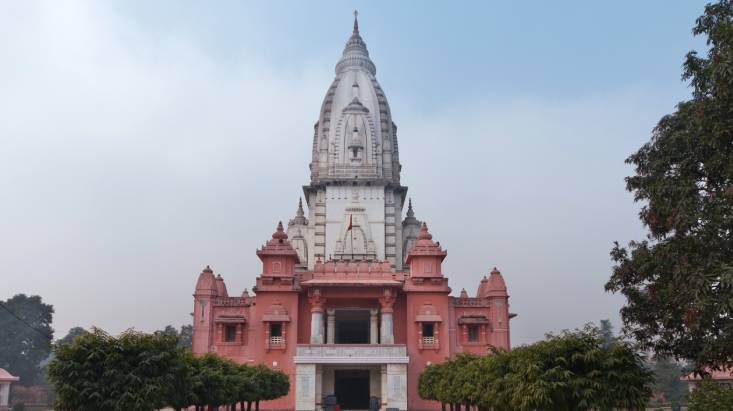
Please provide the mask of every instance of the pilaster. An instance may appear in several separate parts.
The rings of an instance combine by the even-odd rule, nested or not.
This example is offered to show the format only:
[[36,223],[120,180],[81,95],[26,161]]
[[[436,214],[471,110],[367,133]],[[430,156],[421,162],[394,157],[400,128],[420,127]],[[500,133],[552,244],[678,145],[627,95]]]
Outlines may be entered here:
[[296,411],[314,411],[316,408],[316,364],[296,364],[296,400],[295,407]]

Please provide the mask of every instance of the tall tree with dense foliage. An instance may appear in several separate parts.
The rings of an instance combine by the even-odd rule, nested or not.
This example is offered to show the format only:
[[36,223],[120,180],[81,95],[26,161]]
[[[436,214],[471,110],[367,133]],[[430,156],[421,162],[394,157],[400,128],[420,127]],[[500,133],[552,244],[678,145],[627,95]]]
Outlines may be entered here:
[[173,371],[181,364],[180,351],[175,337],[160,335],[148,335],[131,331],[126,332],[117,338],[110,336],[97,328],[76,338],[73,343],[60,346],[55,350],[55,357],[48,366],[48,374],[56,393],[56,408],[63,410],[135,410],[146,411],[158,409],[167,404],[175,380]]
[[190,350],[179,350],[179,359],[169,371],[171,378],[170,383],[167,387],[166,404],[175,410],[180,411],[189,407],[197,402],[196,391],[196,385],[201,382],[197,377],[196,359]]
[[59,345],[54,352],[54,358],[47,367],[49,379],[53,386],[56,394],[55,405],[57,409],[68,411],[89,411],[108,408],[105,402],[107,398],[104,383],[105,362],[110,348],[108,342],[109,336],[97,329],[79,336],[70,344]]
[[684,64],[683,78],[692,86],[692,99],[678,104],[675,112],[662,118],[654,130],[651,140],[626,160],[635,166],[635,175],[626,179],[627,189],[634,193],[635,200],[643,202],[640,218],[648,230],[647,239],[622,247],[617,242],[610,254],[616,263],[606,289],[626,295],[627,301],[621,312],[626,332],[634,337],[644,348],[654,350],[658,355],[690,360],[697,370],[733,364],[733,0],[722,0],[706,6],[704,14],[697,19],[692,33],[707,37],[708,50],[705,56],[690,51]]
[[20,384],[27,385],[32,385],[42,380],[40,369],[40,363],[50,355],[53,336],[53,330],[51,326],[54,310],[52,306],[43,302],[40,296],[27,296],[23,294],[19,294],[5,301],[0,301],[0,363],[0,367],[20,377]]
[[286,374],[279,370],[270,369],[262,365],[258,365],[259,373],[259,379],[256,384],[263,386],[260,397],[256,402],[256,411],[259,411],[259,401],[262,400],[266,401],[276,399],[286,395],[289,391],[290,387],[289,380]]
[[653,379],[651,372],[645,368],[642,359],[626,344],[617,341],[608,346],[595,328],[587,327],[586,329],[563,333],[557,336],[549,335],[546,340],[527,346],[514,349],[508,354],[513,360],[509,381],[513,391],[511,407],[518,410],[570,410],[613,409],[644,410],[647,401],[651,394],[650,386]]
[[198,411],[221,406],[234,411],[238,404],[251,410],[252,403],[275,399],[287,394],[290,387],[288,376],[279,370],[272,370],[262,365],[255,366],[239,365],[228,359],[209,353],[201,357],[195,357],[189,349],[179,346],[178,337],[172,333],[160,332],[149,334],[128,331],[117,337],[112,337],[100,330],[95,329],[80,335],[67,344],[57,344],[54,358],[48,366],[48,374],[56,392],[55,408],[64,411],[86,411],[99,410],[122,411],[151,411],[167,406],[179,411],[194,405]]
[[445,380],[442,372],[445,366],[444,364],[432,364],[427,366],[418,378],[418,395],[423,399],[437,401],[441,402],[441,409],[445,411],[445,403],[438,394],[438,385]]
[[486,356],[462,356],[442,364],[428,367],[420,378],[418,392],[425,399],[435,400],[450,404],[452,410],[469,409],[474,406],[482,410],[492,409],[498,411],[610,410],[614,409],[643,410],[651,394],[652,374],[644,365],[641,357],[626,343],[616,340],[608,344],[596,328],[589,326],[582,330],[568,331],[556,336],[550,335],[544,341],[506,351],[495,351]]

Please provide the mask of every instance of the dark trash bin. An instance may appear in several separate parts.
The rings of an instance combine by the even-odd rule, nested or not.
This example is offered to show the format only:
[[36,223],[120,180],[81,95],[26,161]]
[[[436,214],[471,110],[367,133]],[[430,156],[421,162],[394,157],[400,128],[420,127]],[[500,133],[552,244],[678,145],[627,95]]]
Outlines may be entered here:
[[369,410],[372,411],[378,411],[380,407],[380,398],[376,396],[371,396],[369,402]]
[[328,396],[324,397],[323,404],[324,411],[336,411],[336,406],[338,402],[337,399],[338,398],[334,395],[326,395]]

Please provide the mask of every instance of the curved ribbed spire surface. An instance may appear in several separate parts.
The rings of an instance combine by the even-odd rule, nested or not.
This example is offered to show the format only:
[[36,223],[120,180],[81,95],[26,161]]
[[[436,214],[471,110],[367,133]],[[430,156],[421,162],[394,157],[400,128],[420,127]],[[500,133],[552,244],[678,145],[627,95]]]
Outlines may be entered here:
[[[400,185],[400,171],[397,128],[392,119],[387,97],[376,79],[376,70],[360,32],[359,22],[355,15],[353,29],[336,66],[335,78],[326,92],[318,120],[314,126],[310,182],[304,189],[309,210],[306,228],[293,223],[289,228],[290,239],[302,257],[303,266],[312,269],[317,258],[357,260],[363,258],[387,260],[395,267],[402,267],[404,242],[400,222],[397,216],[401,216],[407,188]],[[303,221],[304,217],[297,215],[291,222]],[[346,231],[352,222],[355,229]]]

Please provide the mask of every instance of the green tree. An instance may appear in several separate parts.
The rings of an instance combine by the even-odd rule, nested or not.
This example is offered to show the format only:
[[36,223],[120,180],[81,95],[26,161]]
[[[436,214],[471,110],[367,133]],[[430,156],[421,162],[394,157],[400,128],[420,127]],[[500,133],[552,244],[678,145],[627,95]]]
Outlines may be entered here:
[[197,411],[202,410],[209,405],[219,405],[224,395],[222,388],[224,384],[224,380],[220,365],[221,358],[211,352],[201,357],[196,358],[194,363],[195,369],[195,375],[194,392],[196,399],[195,403]]
[[652,381],[652,375],[644,366],[640,357],[627,345],[619,342],[604,349],[604,342],[594,327],[587,327],[583,330],[567,331],[559,335],[549,335],[546,340],[513,350],[507,354],[512,358],[510,382],[512,390],[511,406],[518,410],[557,410],[622,409],[643,410],[651,394],[650,385]]
[[255,396],[255,410],[260,411],[260,401],[272,400],[287,395],[289,388],[289,380],[286,374],[278,370],[273,370],[263,365],[258,365],[254,367],[254,378],[257,389]]
[[693,391],[689,405],[689,411],[733,411],[733,388],[721,384],[709,378],[705,378],[697,389]]
[[218,406],[235,404],[238,400],[237,395],[238,390],[237,385],[237,380],[238,366],[230,360],[222,358],[213,353],[208,353],[203,356],[196,359],[195,364],[196,369],[193,385],[197,409],[202,409],[207,406]]
[[733,1],[723,0],[706,6],[704,14],[697,19],[692,33],[707,37],[708,50],[704,57],[693,51],[687,54],[682,77],[692,86],[692,99],[678,104],[675,112],[662,118],[654,130],[651,140],[625,161],[635,166],[635,175],[626,179],[627,189],[634,193],[634,200],[643,202],[640,218],[648,230],[647,239],[621,247],[617,242],[610,253],[616,264],[605,290],[623,293],[628,301],[621,312],[626,332],[635,338],[643,348],[652,350],[659,355],[690,360],[699,372],[707,366],[717,367],[733,364],[733,207]]
[[445,404],[438,395],[437,388],[440,383],[443,379],[442,372],[443,368],[443,364],[432,364],[427,366],[420,375],[418,379],[418,384],[417,388],[419,397],[426,400],[441,401],[441,410],[445,411]]
[[95,329],[76,338],[73,343],[59,346],[54,350],[54,358],[47,366],[49,379],[53,386],[56,394],[55,407],[61,410],[88,411],[107,409],[104,381],[105,361],[111,346],[108,341],[111,337],[100,330]]
[[82,411],[90,410],[133,410],[148,411],[161,408],[168,403],[175,384],[176,370],[181,364],[181,350],[176,346],[177,338],[159,334],[149,335],[128,330],[115,339],[97,328],[76,337],[73,343],[56,347],[54,359],[48,364],[48,375],[56,393],[55,405],[58,409]]
[[584,330],[566,331],[559,335],[548,335],[544,341],[506,351],[495,350],[489,355],[481,357],[471,356],[460,356],[451,361],[427,368],[425,376],[419,379],[419,394],[426,399],[432,399],[449,404],[452,410],[459,410],[463,406],[467,410],[474,406],[482,410],[513,411],[610,410],[614,409],[643,410],[651,393],[652,374],[644,365],[641,357],[626,343],[616,340],[607,345],[597,329],[588,325]]
[[19,294],[5,301],[0,301],[0,355],[0,367],[20,377],[20,383],[24,385],[32,385],[42,380],[40,369],[40,363],[50,355],[53,336],[53,330],[51,326],[54,311],[53,306],[43,303],[41,296],[27,296],[23,294]]
[[256,400],[258,392],[257,382],[255,379],[255,372],[254,368],[246,365],[239,365],[236,374],[237,399],[240,405],[240,410],[251,410],[252,402]]
[[290,385],[288,376],[280,370],[276,370],[270,369],[267,375],[268,383],[268,391],[263,400],[273,400],[287,395],[290,389]]
[[172,379],[171,383],[168,387],[167,399],[166,404],[177,411],[187,408],[197,402],[195,386],[198,382],[196,375],[197,370],[196,365],[196,360],[191,351],[183,349],[179,351],[179,361],[175,362],[173,366],[169,371],[171,375]]
[[74,327],[69,330],[66,336],[56,341],[56,346],[66,345],[72,343],[75,338],[85,333],[87,331],[81,327]]

